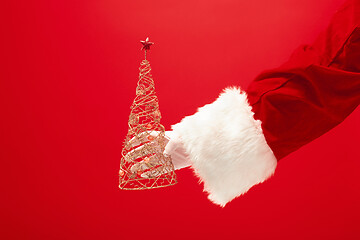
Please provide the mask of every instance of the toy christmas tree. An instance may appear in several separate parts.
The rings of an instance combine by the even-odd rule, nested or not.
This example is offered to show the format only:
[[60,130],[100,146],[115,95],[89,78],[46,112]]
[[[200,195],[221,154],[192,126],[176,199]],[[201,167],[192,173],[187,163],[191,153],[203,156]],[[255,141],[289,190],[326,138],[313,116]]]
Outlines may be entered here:
[[148,38],[144,41],[140,41],[143,45],[142,49],[145,50],[145,58],[140,65],[140,71],[138,84],[136,90],[136,96],[132,104],[128,124],[129,129],[125,139],[120,166],[119,177],[119,188],[128,190],[143,189],[149,189],[169,186],[177,183],[173,165],[170,157],[163,154],[166,144],[165,129],[160,123],[161,116],[159,108],[159,103],[155,91],[154,81],[152,77],[150,64],[146,57],[146,53],[152,44]]

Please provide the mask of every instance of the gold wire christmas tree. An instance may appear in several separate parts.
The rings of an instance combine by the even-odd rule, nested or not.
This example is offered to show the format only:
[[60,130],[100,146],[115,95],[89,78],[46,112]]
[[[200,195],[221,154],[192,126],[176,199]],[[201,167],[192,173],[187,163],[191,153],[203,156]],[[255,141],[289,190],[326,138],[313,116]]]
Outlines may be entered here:
[[136,90],[136,96],[131,106],[131,110],[128,123],[128,132],[124,142],[124,146],[122,150],[122,155],[119,174],[119,188],[127,190],[149,189],[163,187],[173,185],[177,183],[176,176],[170,156],[163,154],[166,145],[165,132],[165,128],[160,124],[161,114],[159,108],[159,102],[155,92],[155,87],[151,72],[150,62],[146,59],[146,54],[152,44],[147,37],[146,41],[141,41],[143,46],[141,50],[145,50],[145,58],[140,65],[139,81]]

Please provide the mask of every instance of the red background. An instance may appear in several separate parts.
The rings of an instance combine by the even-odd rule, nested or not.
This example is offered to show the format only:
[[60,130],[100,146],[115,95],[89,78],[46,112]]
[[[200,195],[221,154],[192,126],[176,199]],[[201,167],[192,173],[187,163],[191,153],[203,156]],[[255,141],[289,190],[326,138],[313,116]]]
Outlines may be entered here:
[[9,1],[1,7],[1,55],[0,100],[1,112],[0,125],[1,147],[1,239],[161,239],[208,238],[231,239],[360,239],[360,182],[358,177],[360,170],[359,154],[360,114],[359,108],[336,128],[315,141],[280,161],[274,177],[250,190],[247,194],[235,200],[222,209],[208,201],[192,171],[188,169],[177,172],[179,183],[172,187],[146,191],[123,191],[118,189],[118,173],[122,143],[126,133],[129,109],[135,95],[139,64],[143,57],[139,40],[149,37],[155,43],[149,55],[163,118],[162,123],[168,129],[186,115],[193,114],[197,108],[214,100],[222,89],[230,85],[246,87],[257,74],[266,69],[275,67],[284,62],[298,45],[312,42],[320,31],[326,27],[331,17],[344,0],[277,0],[237,1],[233,0],[133,1],[106,0],[100,1]]

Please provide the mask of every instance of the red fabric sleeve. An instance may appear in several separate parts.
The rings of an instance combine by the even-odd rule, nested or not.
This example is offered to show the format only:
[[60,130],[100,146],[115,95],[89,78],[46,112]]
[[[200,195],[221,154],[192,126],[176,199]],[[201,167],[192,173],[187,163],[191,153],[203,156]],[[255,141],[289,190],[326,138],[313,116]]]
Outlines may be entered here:
[[360,11],[360,1],[349,1],[337,12],[326,31],[310,46],[303,46],[296,50],[288,62],[280,68],[262,73],[251,83],[247,91],[249,102],[253,109],[255,118],[261,120],[264,135],[268,144],[273,151],[275,156],[279,160],[325,133],[343,121],[360,103],[360,29],[359,25]]

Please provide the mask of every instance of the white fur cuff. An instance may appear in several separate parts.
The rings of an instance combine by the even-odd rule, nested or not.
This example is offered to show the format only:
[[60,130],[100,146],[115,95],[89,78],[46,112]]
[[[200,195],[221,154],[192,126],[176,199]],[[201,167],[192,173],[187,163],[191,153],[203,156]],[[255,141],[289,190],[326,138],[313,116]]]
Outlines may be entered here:
[[219,97],[216,101],[201,108],[194,115],[185,117],[180,123],[172,126],[173,130],[180,136],[187,152],[192,162],[192,166],[196,174],[204,184],[204,191],[209,193],[208,198],[213,202],[224,207],[228,202],[246,192],[254,185],[262,182],[268,178],[274,173],[277,163],[275,156],[267,144],[261,129],[261,122],[253,118],[254,113],[251,111],[251,107],[248,103],[246,93],[236,88],[227,88]]

